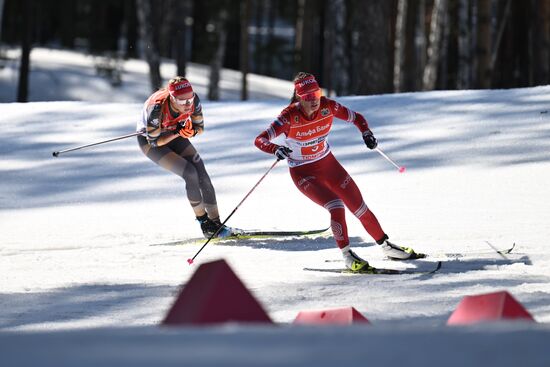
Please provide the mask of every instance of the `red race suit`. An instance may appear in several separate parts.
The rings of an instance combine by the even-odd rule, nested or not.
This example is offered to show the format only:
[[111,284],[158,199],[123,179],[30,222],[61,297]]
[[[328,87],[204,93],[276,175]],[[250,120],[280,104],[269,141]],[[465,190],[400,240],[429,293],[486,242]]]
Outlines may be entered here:
[[288,163],[291,176],[298,189],[310,199],[330,212],[332,232],[339,248],[345,248],[349,243],[345,214],[345,206],[358,218],[366,230],[375,241],[384,238],[384,233],[377,219],[364,202],[361,192],[352,178],[331,153],[327,138],[331,128],[334,117],[355,125],[362,133],[369,130],[368,123],[362,115],[351,110],[335,101],[321,96],[320,107],[309,119],[303,111],[299,103],[294,103],[285,108],[269,128],[256,137],[255,144],[262,151],[273,154],[279,146],[270,141],[284,133],[285,145],[292,150],[288,158]]

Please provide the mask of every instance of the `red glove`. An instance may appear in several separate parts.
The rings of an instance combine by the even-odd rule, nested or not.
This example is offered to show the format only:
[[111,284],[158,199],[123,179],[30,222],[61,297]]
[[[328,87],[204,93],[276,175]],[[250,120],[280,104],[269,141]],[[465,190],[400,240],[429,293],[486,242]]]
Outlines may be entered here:
[[178,135],[179,135],[184,138],[188,138],[192,137],[196,135],[196,131],[193,129],[191,121],[186,121],[184,125],[178,125],[178,127],[176,131]]

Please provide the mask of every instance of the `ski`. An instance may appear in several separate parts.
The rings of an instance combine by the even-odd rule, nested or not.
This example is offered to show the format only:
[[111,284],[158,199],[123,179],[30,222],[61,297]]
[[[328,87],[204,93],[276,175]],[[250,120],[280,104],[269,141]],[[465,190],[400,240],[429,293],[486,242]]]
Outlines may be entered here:
[[[243,230],[237,229],[237,232],[231,235],[223,237],[214,238],[210,241],[213,243],[220,243],[244,240],[250,240],[289,237],[306,237],[321,234],[327,231],[330,227],[314,230],[298,231],[272,231],[250,230]],[[188,239],[154,244],[150,246],[173,246],[200,243],[206,241],[206,238],[192,238]]]
[[[438,253],[426,254],[423,258],[437,258],[441,257],[454,258],[473,256],[490,255],[495,253],[500,255],[504,255],[511,254],[517,244],[513,243],[512,247],[501,249],[496,249],[496,248],[492,251],[473,252],[453,253]],[[325,262],[330,263],[343,262],[343,259],[326,259]],[[414,259],[401,260],[401,261],[414,260]]]
[[434,268],[426,270],[412,269],[404,269],[380,268],[370,267],[364,271],[353,271],[349,269],[343,268],[302,268],[306,271],[321,272],[327,272],[332,273],[360,275],[396,275],[417,274],[424,275],[429,274],[433,274],[437,272],[441,269],[442,263],[441,261],[437,261]]
[[513,250],[514,249],[516,244],[514,242],[513,244],[510,248],[502,250],[494,249],[496,252],[496,253],[501,255],[510,254]]
[[428,256],[434,258],[437,257],[443,257],[456,258],[482,256],[486,256],[496,254],[503,256],[507,255],[512,253],[516,246],[516,243],[513,243],[511,247],[499,249],[491,245],[492,251],[483,251],[471,252],[453,253],[449,253],[431,254]]
[[267,237],[272,236],[276,237],[299,236],[305,236],[309,235],[320,234],[327,231],[330,227],[322,228],[322,229],[302,231],[253,231],[255,230],[249,231],[245,230],[234,235],[225,238],[232,238],[237,237],[235,238],[258,237],[265,236]]

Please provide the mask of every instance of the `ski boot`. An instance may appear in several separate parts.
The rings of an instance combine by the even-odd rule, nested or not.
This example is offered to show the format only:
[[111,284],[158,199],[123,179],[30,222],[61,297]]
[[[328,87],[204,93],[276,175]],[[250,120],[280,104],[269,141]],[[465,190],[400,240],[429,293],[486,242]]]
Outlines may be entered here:
[[353,272],[367,272],[370,267],[368,262],[357,255],[347,246],[342,250],[344,261],[346,267]]
[[[224,225],[223,226],[219,218],[212,219],[208,218],[207,214],[202,215],[204,216],[197,217],[197,219],[201,225],[201,229],[205,238],[209,238],[217,232],[216,237],[221,238],[232,236],[233,232],[232,228]],[[218,232],[218,230],[222,225],[222,227]]]
[[384,235],[382,239],[376,242],[380,245],[385,256],[392,260],[410,260],[422,258],[426,258],[426,255],[421,253],[416,253],[412,248],[408,247],[402,247],[394,244],[388,240],[388,236]]

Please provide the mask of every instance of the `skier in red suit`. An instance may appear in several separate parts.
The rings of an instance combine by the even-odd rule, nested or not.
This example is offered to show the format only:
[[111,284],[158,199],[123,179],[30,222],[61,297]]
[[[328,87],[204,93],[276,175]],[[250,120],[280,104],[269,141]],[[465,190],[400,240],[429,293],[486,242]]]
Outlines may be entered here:
[[[301,72],[294,79],[295,89],[291,104],[283,110],[269,128],[256,137],[255,144],[260,150],[274,155],[279,159],[287,159],[291,176],[297,188],[306,196],[329,211],[331,220],[331,228],[337,244],[341,250],[347,267],[353,271],[363,271],[369,268],[368,262],[356,255],[350,248],[345,217],[346,206],[360,221],[367,232],[380,246],[387,257],[398,260],[415,259],[425,255],[416,253],[410,248],[398,246],[390,242],[376,217],[363,200],[361,192],[352,178],[331,153],[327,139],[334,117],[355,125],[362,134],[363,140],[369,149],[377,148],[377,141],[364,117],[333,100],[324,97],[314,76],[310,74]],[[281,134],[285,135],[285,145],[277,145],[270,141]]]

